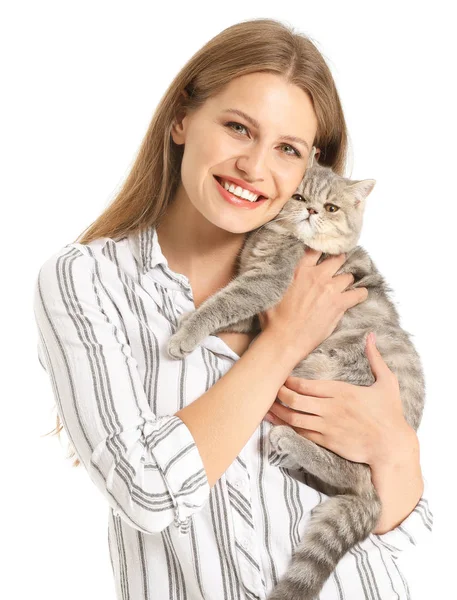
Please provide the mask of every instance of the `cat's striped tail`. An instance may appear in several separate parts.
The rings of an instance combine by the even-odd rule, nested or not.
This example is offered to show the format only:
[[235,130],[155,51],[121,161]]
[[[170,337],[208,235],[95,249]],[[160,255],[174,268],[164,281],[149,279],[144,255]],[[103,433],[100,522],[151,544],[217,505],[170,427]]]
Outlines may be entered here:
[[314,600],[342,557],[354,546],[365,539],[375,528],[381,514],[381,501],[373,486],[364,496],[358,495],[344,494],[330,497],[313,509],[303,538],[297,546],[287,570],[283,578],[268,596],[268,600]]

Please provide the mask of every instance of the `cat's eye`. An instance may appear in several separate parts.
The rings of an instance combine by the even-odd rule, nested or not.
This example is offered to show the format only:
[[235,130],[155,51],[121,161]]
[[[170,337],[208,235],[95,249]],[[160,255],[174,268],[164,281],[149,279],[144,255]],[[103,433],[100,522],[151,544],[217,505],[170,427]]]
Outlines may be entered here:
[[296,193],[291,197],[293,198],[300,201],[307,202],[307,198],[306,200],[301,194],[297,193]]
[[332,212],[333,213],[338,211],[339,209],[339,207],[330,203],[328,203],[324,205],[324,207],[328,212]]

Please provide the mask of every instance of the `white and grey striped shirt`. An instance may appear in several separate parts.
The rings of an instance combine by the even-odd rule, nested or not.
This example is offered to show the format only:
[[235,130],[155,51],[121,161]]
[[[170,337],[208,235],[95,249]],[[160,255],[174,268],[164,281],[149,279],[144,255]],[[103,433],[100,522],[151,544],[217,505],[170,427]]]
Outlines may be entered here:
[[[306,485],[306,473],[278,467],[268,445],[269,422],[262,421],[234,461],[211,490],[198,449],[188,427],[174,414],[207,391],[240,358],[217,335],[208,336],[197,349],[180,362],[169,359],[165,347],[180,314],[195,308],[188,278],[171,270],[161,250],[154,227],[121,239],[101,238],[86,245],[71,242],[42,264],[35,284],[34,309],[38,332],[38,358],[48,374],[63,426],[84,468],[109,505],[108,520],[108,543],[118,600],[240,600],[264,599],[286,570],[292,554],[306,528],[311,509],[327,497]],[[346,554],[320,594],[320,600],[408,598],[407,583],[397,563],[398,554],[431,534],[433,517],[424,494],[412,513],[395,529],[383,535],[373,535]]]

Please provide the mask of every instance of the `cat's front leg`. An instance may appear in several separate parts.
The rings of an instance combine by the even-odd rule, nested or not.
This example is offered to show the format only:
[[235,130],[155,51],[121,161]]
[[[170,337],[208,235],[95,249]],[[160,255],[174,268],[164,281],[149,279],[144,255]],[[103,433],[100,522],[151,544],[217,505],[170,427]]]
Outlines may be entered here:
[[238,331],[236,328],[231,330],[230,325],[226,324],[222,318],[223,314],[218,312],[216,308],[212,309],[210,301],[213,299],[210,298],[196,310],[182,315],[178,319],[178,324],[177,329],[168,341],[167,351],[171,358],[179,359],[184,357],[190,353],[208,336],[217,332],[230,331]]
[[254,316],[241,320],[236,323],[222,327],[214,333],[225,332],[250,333],[254,333],[256,331],[260,331],[260,327],[257,326],[256,314]]
[[272,307],[281,299],[293,277],[293,265],[291,264],[288,272],[285,268],[280,275],[275,270],[265,271],[254,269],[241,275],[203,302],[199,308],[191,313],[189,317],[184,320],[180,319],[178,329],[168,342],[168,353],[173,358],[181,358],[193,351],[204,338],[217,331],[227,331],[225,327],[236,324]]
[[168,341],[168,352],[171,357],[176,359],[181,358],[193,351],[204,338],[208,335],[225,332],[250,333],[256,331],[256,316],[250,317],[229,325],[222,325],[221,327],[205,328],[205,322],[198,318],[198,310],[185,314],[178,318],[178,329]]
[[227,303],[227,291],[230,285],[220,290],[214,295],[205,300],[199,308],[191,312],[181,315],[178,319],[178,324],[177,329],[168,341],[168,352],[171,357],[177,359],[183,358],[190,353],[208,336],[217,332],[230,331],[239,331],[236,329],[230,330],[230,326],[232,323],[235,327],[240,320],[236,321],[231,314],[224,310],[224,307]]

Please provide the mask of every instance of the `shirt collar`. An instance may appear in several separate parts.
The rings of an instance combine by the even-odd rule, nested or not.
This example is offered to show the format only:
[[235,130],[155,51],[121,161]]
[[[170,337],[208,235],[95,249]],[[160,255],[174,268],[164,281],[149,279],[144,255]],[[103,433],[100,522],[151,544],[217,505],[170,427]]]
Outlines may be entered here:
[[148,274],[155,279],[156,267],[159,267],[160,274],[157,272],[158,281],[166,287],[173,289],[181,289],[185,288],[186,292],[191,294],[191,288],[189,280],[184,274],[177,273],[170,269],[167,259],[164,255],[160,246],[156,229],[154,225],[141,230],[129,239],[133,246],[133,251],[138,260],[142,274]]
[[[190,310],[192,302],[192,290],[189,279],[185,275],[174,272],[169,268],[167,259],[163,254],[159,243],[155,226],[150,226],[129,237],[129,244],[132,244],[132,250],[139,263],[140,268],[143,274],[148,273],[150,277],[169,289],[181,290],[189,303],[185,305],[185,310]],[[239,356],[220,338],[214,334],[206,337],[200,344],[215,353],[229,358],[233,360],[238,360]],[[154,268],[159,266],[159,270]]]
[[155,226],[149,226],[149,227],[140,231],[138,235],[138,246],[140,262],[143,274],[145,274],[159,264],[162,264],[168,267],[168,262],[166,258],[163,254],[158,239],[158,237]]

